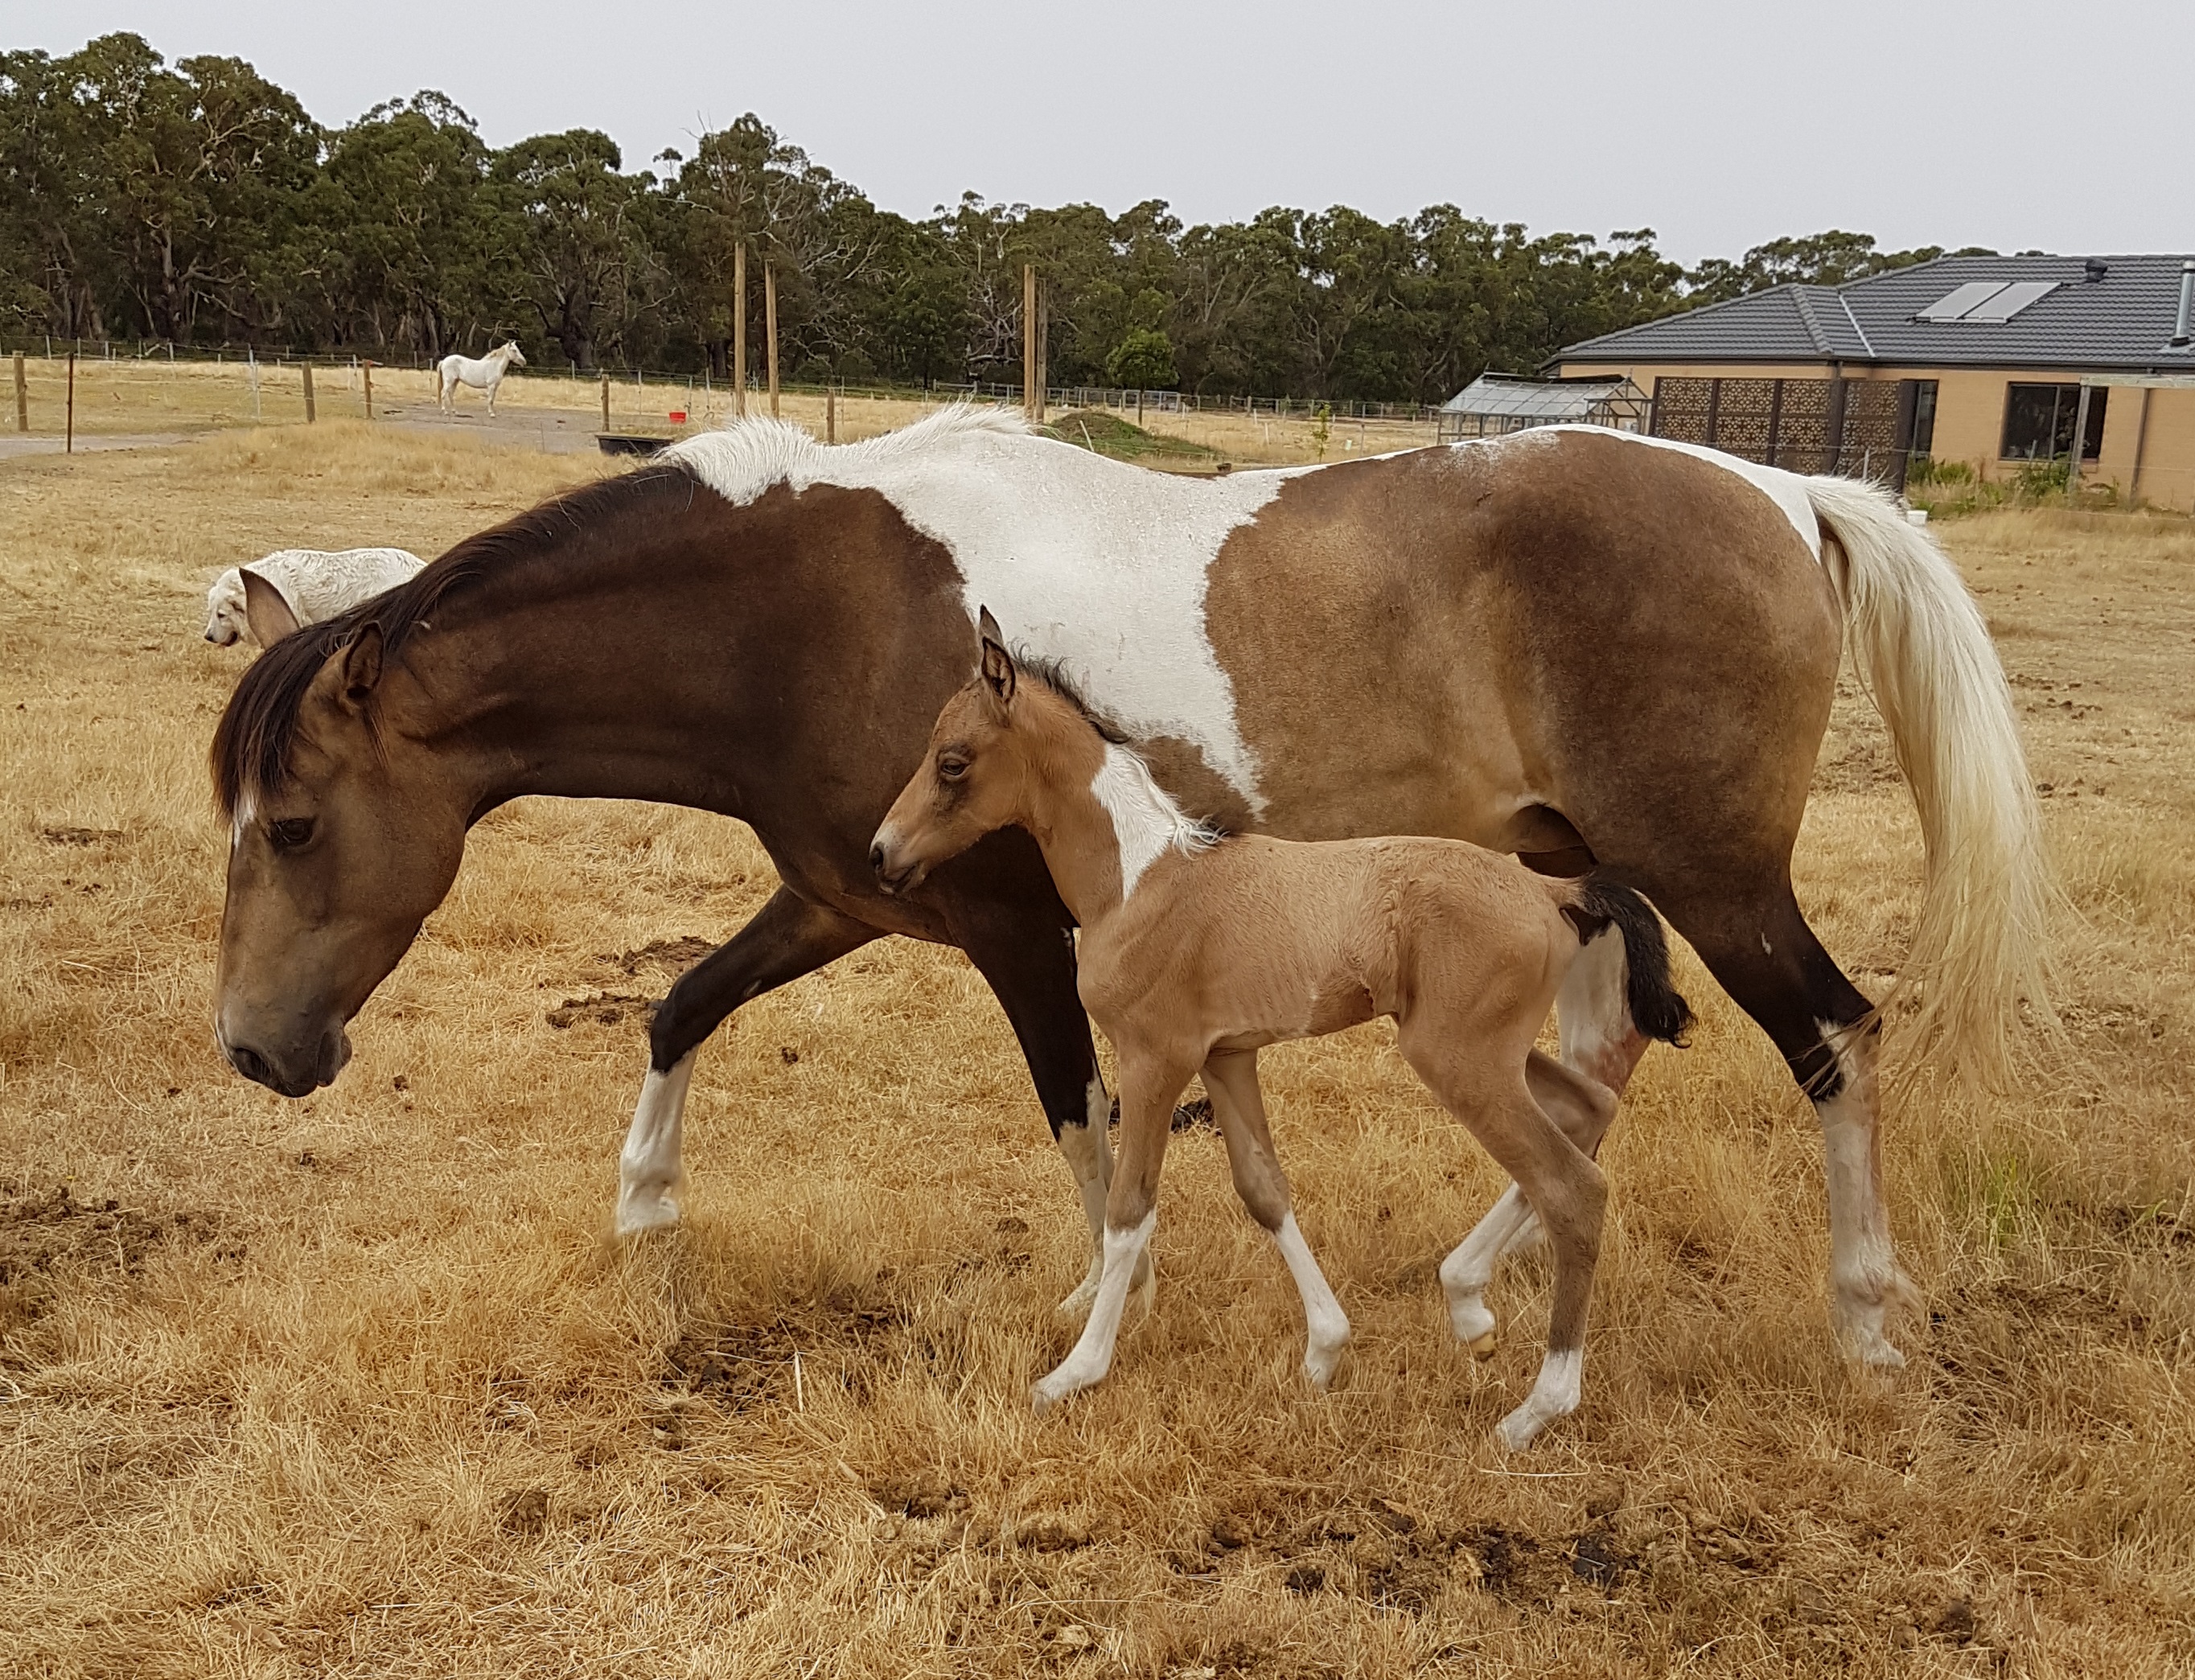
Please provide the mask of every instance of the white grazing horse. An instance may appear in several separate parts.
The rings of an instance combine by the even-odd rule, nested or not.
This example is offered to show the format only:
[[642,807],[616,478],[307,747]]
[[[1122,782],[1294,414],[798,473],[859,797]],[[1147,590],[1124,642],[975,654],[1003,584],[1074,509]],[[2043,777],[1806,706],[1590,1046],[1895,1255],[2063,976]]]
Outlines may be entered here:
[[425,563],[401,548],[377,547],[335,551],[294,549],[275,551],[245,567],[228,568],[209,589],[205,640],[224,647],[236,642],[248,630],[263,647],[302,625],[320,622],[411,579]]
[[489,415],[494,414],[497,391],[510,366],[525,367],[527,363],[514,339],[491,351],[486,357],[475,360],[452,354],[439,364],[441,407],[446,412],[454,414],[454,397],[460,384],[486,390]]

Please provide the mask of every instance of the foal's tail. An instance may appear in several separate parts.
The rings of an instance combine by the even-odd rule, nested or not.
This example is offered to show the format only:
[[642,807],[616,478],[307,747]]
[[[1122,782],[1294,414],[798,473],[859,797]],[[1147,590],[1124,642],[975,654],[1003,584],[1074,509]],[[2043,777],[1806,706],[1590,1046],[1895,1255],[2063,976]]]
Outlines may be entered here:
[[1624,944],[1627,975],[1627,1007],[1633,1026],[1643,1036],[1682,1047],[1694,1017],[1690,1006],[1670,981],[1668,946],[1660,917],[1639,893],[1598,872],[1573,884],[1577,900],[1562,911],[1578,932],[1581,942],[1588,942],[1613,923]]
[[1951,1068],[1994,1082],[2012,1065],[2023,998],[2046,1033],[2058,1026],[2049,1002],[2048,917],[2056,897],[2041,841],[2039,814],[2007,684],[1982,615],[1948,558],[1881,490],[1853,480],[1817,475],[1803,481],[1828,538],[1823,562],[1842,604],[1847,632],[1918,808],[1926,851],[1926,883],[1921,913],[1900,984],[1919,981],[1917,1005],[1901,1033],[1916,1055],[1938,1050]]

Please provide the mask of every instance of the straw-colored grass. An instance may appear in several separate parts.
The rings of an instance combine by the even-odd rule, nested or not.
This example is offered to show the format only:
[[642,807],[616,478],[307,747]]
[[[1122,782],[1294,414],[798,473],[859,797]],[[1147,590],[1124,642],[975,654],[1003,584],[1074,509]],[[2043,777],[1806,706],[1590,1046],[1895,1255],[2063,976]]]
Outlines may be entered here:
[[[75,425],[79,437],[187,435],[206,430],[295,426],[306,420],[302,371],[296,365],[167,361],[157,356],[141,359],[84,358],[78,366]],[[372,369],[373,418],[402,426],[453,424],[507,445],[554,449],[586,438],[602,428],[602,382],[534,371],[513,372],[499,390],[496,419],[488,419],[483,394],[467,388],[458,393],[454,423],[439,415],[437,377],[429,371]],[[1288,464],[1343,460],[1432,442],[1432,423],[1318,418],[1299,404],[1288,416],[1146,410],[1141,424],[1157,437],[1184,440],[1210,458],[1155,458],[1150,463],[1175,470],[1207,471],[1219,459],[1239,464]],[[608,381],[609,430],[670,437],[723,423],[733,417],[731,394],[697,378],[670,381],[625,375]],[[821,439],[830,430],[840,442],[855,441],[906,425],[946,400],[845,395],[828,405],[821,394],[781,392],[778,412]],[[66,427],[66,360],[33,356],[26,359],[26,415],[32,436],[58,437]],[[314,369],[314,411],[321,423],[366,418],[365,375],[358,367],[323,365]],[[750,392],[749,413],[769,411],[766,394]]]
[[[205,744],[245,655],[199,641],[202,586],[219,567],[276,544],[396,541],[428,554],[598,464],[326,424],[156,452],[18,461],[0,469],[0,1664],[7,1675],[1380,1675],[1405,1672],[2160,1674],[2195,1663],[2195,1241],[2187,1146],[2194,969],[2194,534],[2186,524],[2006,515],[1946,530],[2003,637],[2079,925],[2066,941],[2066,1013],[2078,1053],[2001,1102],[1917,1090],[1890,1119],[1884,1150],[1898,1239],[1930,1306],[1904,1381],[1875,1391],[1839,1361],[1827,1328],[1820,1155],[1812,1121],[1767,1044],[1687,960],[1680,976],[1704,1015],[1692,1050],[1650,1056],[1606,1154],[1615,1191],[1581,1412],[1515,1461],[1488,1439],[1535,1367],[1547,1277],[1526,1263],[1496,1286],[1504,1345],[1481,1367],[1449,1343],[1433,1269],[1498,1186],[1374,1028],[1268,1056],[1268,1085],[1305,1223],[1358,1331],[1343,1384],[1324,1399],[1298,1386],[1299,1315],[1284,1270],[1235,1204],[1211,1133],[1179,1136],[1157,1245],[1161,1292],[1104,1387],[1040,1423],[1026,1393],[1070,1339],[1050,1307],[1080,1273],[1081,1220],[1000,1012],[959,955],[895,941],[746,1010],[703,1056],[688,1125],[694,1184],[683,1231],[630,1246],[607,1234],[615,1152],[645,1056],[637,1018],[605,1004],[558,1027],[567,1000],[660,992],[671,974],[652,942],[728,935],[771,889],[768,861],[737,825],[661,808],[531,800],[482,824],[454,895],[354,1027],[357,1058],[334,1089],[289,1104],[227,1072],[208,1028],[224,845],[205,789]],[[1870,712],[1841,705],[1800,857],[1801,894],[1831,947],[1870,986],[1895,966],[1916,900],[1916,826]]]

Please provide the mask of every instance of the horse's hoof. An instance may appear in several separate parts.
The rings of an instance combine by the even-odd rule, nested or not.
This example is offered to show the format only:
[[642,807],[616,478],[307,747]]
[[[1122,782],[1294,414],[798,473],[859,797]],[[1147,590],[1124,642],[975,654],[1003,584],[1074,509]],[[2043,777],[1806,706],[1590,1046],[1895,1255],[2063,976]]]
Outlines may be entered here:
[[1474,1359],[1483,1361],[1491,1357],[1497,1350],[1498,1338],[1495,1331],[1489,1329],[1466,1343],[1469,1351]]
[[1039,1382],[1032,1387],[1031,1395],[1033,1413],[1040,1418],[1067,1398],[1067,1392],[1056,1392],[1050,1389],[1045,1382]]
[[617,1211],[615,1228],[619,1238],[636,1237],[651,1231],[670,1228],[678,1223],[682,1213],[675,1198],[660,1195],[622,1200]]
[[1086,1319],[1094,1303],[1098,1286],[1095,1280],[1085,1280],[1059,1302],[1054,1310],[1059,1316],[1078,1320]]
[[1546,1421],[1528,1403],[1518,1407],[1496,1425],[1494,1433],[1496,1441],[1508,1453],[1520,1453],[1530,1447],[1544,1427]]

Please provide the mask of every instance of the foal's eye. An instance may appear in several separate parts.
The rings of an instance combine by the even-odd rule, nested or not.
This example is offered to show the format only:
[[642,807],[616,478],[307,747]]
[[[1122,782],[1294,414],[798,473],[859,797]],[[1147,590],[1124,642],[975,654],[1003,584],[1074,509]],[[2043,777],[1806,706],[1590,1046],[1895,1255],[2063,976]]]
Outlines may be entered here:
[[292,850],[303,847],[310,839],[314,831],[314,820],[309,818],[293,818],[275,821],[269,826],[268,835],[277,850]]
[[944,757],[938,759],[937,768],[940,777],[947,780],[956,780],[964,776],[969,767],[969,762],[965,758],[958,757]]

